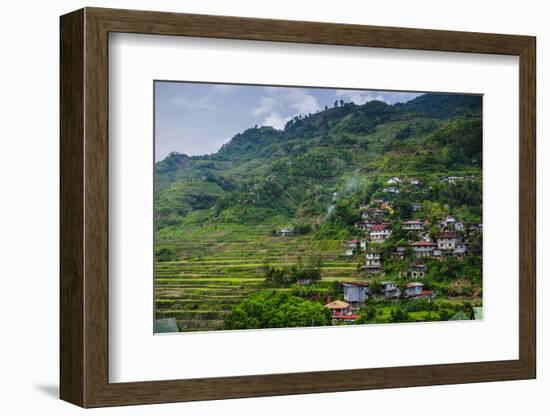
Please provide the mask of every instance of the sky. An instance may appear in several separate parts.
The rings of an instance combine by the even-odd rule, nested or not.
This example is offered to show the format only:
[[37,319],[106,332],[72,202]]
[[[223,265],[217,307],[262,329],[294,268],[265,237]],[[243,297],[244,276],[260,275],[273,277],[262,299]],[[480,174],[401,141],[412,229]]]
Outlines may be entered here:
[[408,101],[422,94],[418,93],[365,90],[290,87],[178,82],[155,81],[155,157],[157,161],[164,159],[171,152],[184,153],[188,155],[201,155],[214,153],[235,135],[253,126],[271,126],[276,129],[283,129],[286,122],[297,115],[305,115],[323,110],[325,106],[332,107],[335,101],[353,102],[358,105],[374,100],[380,100],[390,104]]

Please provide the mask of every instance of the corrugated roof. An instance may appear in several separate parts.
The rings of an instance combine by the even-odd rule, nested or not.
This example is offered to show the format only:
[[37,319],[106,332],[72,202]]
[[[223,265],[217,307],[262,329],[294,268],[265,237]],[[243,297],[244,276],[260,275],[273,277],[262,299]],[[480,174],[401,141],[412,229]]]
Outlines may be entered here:
[[474,307],[472,308],[473,312],[475,321],[476,320],[482,320],[483,318],[483,308],[481,307]]
[[344,309],[349,307],[349,304],[346,302],[338,300],[331,302],[330,303],[325,305],[326,308],[333,309]]
[[461,320],[469,320],[470,318],[461,310],[458,312],[452,317],[448,320],[454,321]]
[[342,282],[343,285],[363,286],[368,287],[369,285],[369,283],[367,282],[352,282],[346,281],[348,282]]
[[167,333],[180,332],[175,318],[165,318],[163,319],[156,319],[154,323],[154,333]]
[[436,244],[434,243],[423,241],[418,241],[413,243],[412,242],[411,246],[436,246]]

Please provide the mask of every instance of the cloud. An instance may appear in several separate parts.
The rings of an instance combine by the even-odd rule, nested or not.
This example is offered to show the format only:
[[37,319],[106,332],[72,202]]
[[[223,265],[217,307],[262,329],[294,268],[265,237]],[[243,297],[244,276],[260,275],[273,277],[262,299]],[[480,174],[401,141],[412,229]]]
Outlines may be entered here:
[[266,87],[265,90],[268,95],[264,95],[260,97],[258,106],[249,111],[254,117],[263,117],[262,125],[271,126],[277,129],[283,129],[286,122],[296,115],[303,115],[319,111],[321,108],[316,97],[302,89],[283,89],[270,87]]
[[394,104],[398,102],[406,102],[422,94],[419,93],[397,92],[366,91],[368,90],[336,90],[335,95],[345,101],[349,101],[359,105],[364,104],[367,102],[376,100],[385,102],[388,104]]
[[257,107],[250,111],[252,115],[259,116],[264,115],[273,111],[278,105],[276,97],[264,96],[263,95],[260,99],[260,103],[258,107]]
[[271,126],[276,129],[278,130],[282,130],[286,124],[291,118],[290,116],[283,116],[277,112],[272,112],[274,113],[271,113],[263,120],[262,125],[267,126]]
[[313,113],[320,110],[320,106],[316,97],[300,89],[292,90],[287,94],[287,99],[290,103],[291,107],[296,110],[298,114],[302,114]]
[[377,100],[382,101],[386,101],[382,94],[365,91],[351,90],[337,90],[335,95],[345,101],[349,101],[359,105],[364,104],[367,102]]

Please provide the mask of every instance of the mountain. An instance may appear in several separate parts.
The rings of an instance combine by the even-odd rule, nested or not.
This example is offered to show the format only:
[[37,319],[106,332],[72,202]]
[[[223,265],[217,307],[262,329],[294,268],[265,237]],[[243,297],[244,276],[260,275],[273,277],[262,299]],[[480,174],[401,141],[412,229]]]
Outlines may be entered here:
[[482,101],[480,96],[444,94],[424,94],[404,104],[389,105],[377,100],[361,105],[349,103],[306,116],[298,116],[289,121],[282,131],[268,127],[255,127],[238,134],[212,155],[192,156],[174,153],[155,164],[155,222],[157,230],[177,226],[183,223],[228,222],[251,224],[263,222],[282,224],[286,222],[311,224],[318,227],[342,198],[357,205],[381,191],[383,179],[393,176],[418,177],[427,180],[451,174],[481,174],[482,152]]

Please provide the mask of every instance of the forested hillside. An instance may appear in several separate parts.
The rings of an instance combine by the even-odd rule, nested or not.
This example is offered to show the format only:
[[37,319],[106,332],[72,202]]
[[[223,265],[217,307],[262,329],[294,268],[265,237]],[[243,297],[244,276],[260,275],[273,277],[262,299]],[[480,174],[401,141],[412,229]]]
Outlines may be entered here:
[[[364,203],[369,196],[385,197],[379,193],[385,178],[393,176],[412,176],[428,179],[451,174],[481,174],[481,100],[476,96],[426,94],[404,104],[389,105],[379,101],[372,101],[362,105],[348,103],[303,117],[296,117],[287,123],[283,131],[267,127],[253,127],[235,136],[215,154],[191,157],[174,153],[155,165],[156,229],[165,231],[183,224],[213,222],[251,224],[266,222],[278,224],[306,224],[317,230],[326,219],[335,202],[346,201],[352,204]],[[434,189],[426,198],[442,204],[460,205],[462,201],[446,198]]]

